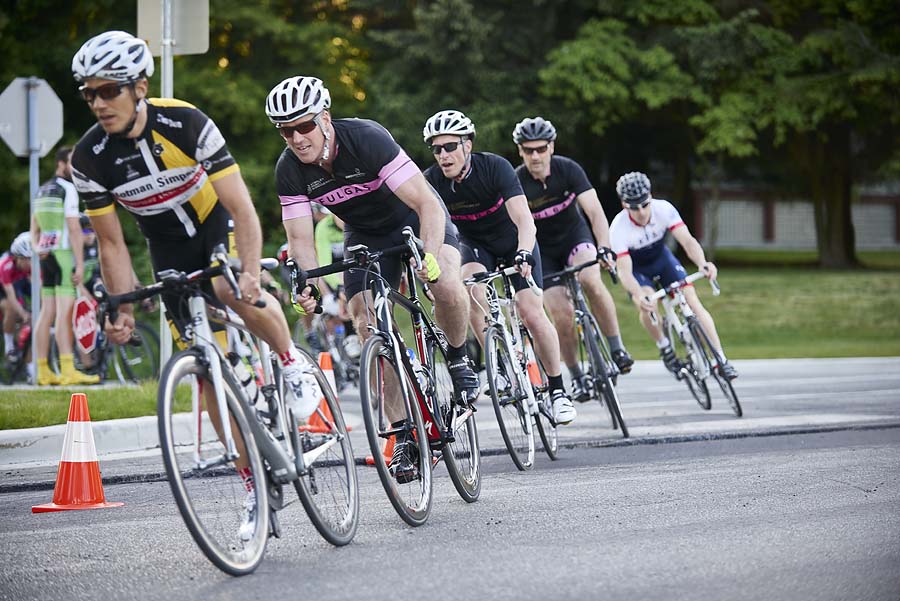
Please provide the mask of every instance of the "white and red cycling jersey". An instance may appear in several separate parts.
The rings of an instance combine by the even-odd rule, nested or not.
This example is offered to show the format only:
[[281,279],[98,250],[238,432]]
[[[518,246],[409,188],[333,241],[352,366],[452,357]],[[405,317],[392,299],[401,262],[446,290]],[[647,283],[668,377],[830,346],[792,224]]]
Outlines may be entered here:
[[630,255],[635,265],[649,264],[655,261],[663,252],[666,233],[685,226],[684,222],[676,208],[667,200],[652,198],[650,207],[652,216],[646,225],[640,225],[633,220],[628,209],[623,209],[613,220],[610,225],[610,243],[613,251],[619,256]]

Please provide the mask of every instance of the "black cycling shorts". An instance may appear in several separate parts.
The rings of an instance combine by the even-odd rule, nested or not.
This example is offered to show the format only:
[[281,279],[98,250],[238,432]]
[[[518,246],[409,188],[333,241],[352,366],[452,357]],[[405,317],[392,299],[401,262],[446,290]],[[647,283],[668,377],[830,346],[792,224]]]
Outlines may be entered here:
[[[233,223],[228,212],[219,202],[214,209],[200,227],[193,238],[168,242],[148,239],[149,251],[155,279],[160,271],[172,269],[189,273],[210,267],[210,258],[216,244],[223,244],[229,253],[233,252],[232,235]],[[190,319],[188,298],[179,294],[167,293],[160,296],[166,307],[167,318],[177,327],[179,332],[183,335]],[[216,298],[210,282],[205,282],[202,287],[209,303],[220,308],[224,308],[224,304]],[[222,328],[216,324],[212,324],[214,330]]]
[[[349,258],[348,248],[360,244],[367,246],[371,250],[377,250],[400,245],[405,242],[402,232],[404,227],[411,226],[418,237],[420,227],[418,217],[414,212],[409,217],[401,223],[390,233],[365,233],[353,230],[349,224],[345,224],[344,241],[344,256]],[[345,293],[348,300],[358,293],[369,288],[368,283],[372,278],[366,278],[367,269],[353,268],[343,273]],[[399,287],[403,270],[403,266],[399,257],[390,257],[379,262],[381,275],[394,290]],[[444,244],[460,249],[457,230],[447,215],[445,222]]]
[[[597,247],[591,231],[586,222],[582,219],[571,231],[564,241],[554,245],[542,244],[540,248],[542,265],[545,273],[550,274],[560,271],[572,265],[572,261],[575,254],[586,248],[594,250],[592,254],[596,255]],[[563,285],[562,278],[558,276],[550,278],[545,277],[543,281],[543,289]]]
[[[505,266],[514,266],[518,241],[514,240],[512,244],[505,244],[507,248],[498,250],[496,246],[475,242],[463,236],[460,243],[462,258],[462,264],[475,263],[483,265],[487,271],[493,271],[501,260]],[[532,268],[532,277],[539,288],[543,279],[540,247],[536,242],[532,252],[535,262]],[[520,275],[516,274],[510,277],[515,291],[529,289],[528,283]]]

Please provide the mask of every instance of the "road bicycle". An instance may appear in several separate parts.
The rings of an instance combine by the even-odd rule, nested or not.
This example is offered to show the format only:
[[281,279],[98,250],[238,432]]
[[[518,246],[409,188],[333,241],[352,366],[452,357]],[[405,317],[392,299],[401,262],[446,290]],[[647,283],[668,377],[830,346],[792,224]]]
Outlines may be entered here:
[[[720,373],[718,366],[724,363],[696,315],[690,307],[683,292],[684,287],[707,276],[702,272],[696,272],[679,281],[674,282],[666,287],[660,287],[658,277],[653,280],[659,288],[649,299],[654,300],[661,299],[664,311],[662,326],[663,331],[671,341],[679,340],[683,351],[683,359],[679,358],[682,366],[676,376],[679,380],[684,380],[692,395],[701,407],[706,410],[711,409],[711,399],[707,381],[710,376],[716,381],[737,417],[741,417],[743,413],[741,405],[730,380]],[[714,296],[720,295],[720,288],[716,280],[709,280]],[[651,318],[655,324],[658,318],[652,313]]]
[[[412,441],[404,446],[416,471],[415,476],[398,478],[384,461],[375,460],[379,477],[391,503],[401,518],[412,527],[426,523],[432,504],[432,470],[437,461],[442,460],[459,495],[467,502],[475,502],[480,495],[481,483],[480,449],[473,407],[463,399],[456,398],[449,370],[448,342],[445,334],[434,322],[420,299],[417,285],[408,285],[406,295],[393,289],[380,274],[379,260],[395,256],[403,261],[407,282],[415,282],[415,274],[409,258],[421,267],[423,247],[409,226],[403,230],[404,244],[380,250],[370,250],[363,244],[344,249],[347,259],[305,272],[293,266],[295,275],[291,291],[303,291],[308,279],[354,269],[364,269],[370,297],[366,296],[366,313],[371,318],[367,328],[368,338],[363,346],[360,359],[360,395],[367,436],[373,457],[382,457],[384,444],[390,439]],[[407,347],[393,312],[407,313],[411,319],[413,344]],[[392,397],[399,402],[402,419],[389,419],[386,409],[386,397]],[[424,295],[430,294],[427,284],[423,284]]]
[[[544,367],[534,354],[532,338],[520,318],[516,306],[511,276],[519,274],[516,266],[505,267],[501,262],[495,271],[477,273],[464,280],[476,304],[485,315],[484,358],[486,378],[494,410],[504,442],[513,462],[520,471],[533,468],[535,457],[534,429],[537,429],[545,452],[554,461],[558,455],[557,425],[552,416],[548,379]],[[475,286],[484,284],[486,307],[475,297]],[[532,292],[540,296],[543,292],[529,275],[527,281]],[[503,289],[497,289],[502,281]]]
[[[303,332],[302,321],[298,320],[294,329],[293,339],[299,344],[307,346],[309,351],[313,354],[324,351],[330,353],[333,361],[333,371],[338,392],[348,387],[357,387],[359,383],[359,361],[360,351],[358,338],[356,334],[347,334],[345,325],[338,315],[338,302],[336,296],[330,296],[327,303],[323,302],[323,313],[313,314],[311,329],[316,344],[311,344]],[[350,352],[351,346],[354,352]]]
[[[290,504],[282,488],[293,483],[307,514],[319,533],[334,546],[350,543],[358,526],[358,484],[351,444],[338,402],[322,371],[305,351],[300,350],[322,394],[323,401],[303,429],[284,401],[281,375],[275,355],[264,341],[252,335],[238,316],[207,303],[201,284],[221,274],[239,300],[240,292],[223,245],[218,245],[210,258],[210,267],[187,274],[173,269],[157,273],[158,282],[127,294],[108,296],[102,287],[94,292],[114,322],[118,306],[166,292],[177,294],[189,308],[190,322],[180,340],[187,348],[173,355],[163,369],[158,390],[159,439],[170,486],[184,521],[198,546],[217,567],[234,576],[253,572],[262,559],[269,536],[282,536],[276,512]],[[253,405],[240,376],[243,365],[237,355],[223,352],[216,340],[211,323],[239,329],[253,340],[263,360],[262,410]],[[190,413],[176,413],[176,405],[189,399]],[[274,259],[263,259],[263,268],[272,269],[278,264]],[[214,392],[214,399],[203,404],[208,392]]]
[[[615,386],[620,371],[612,359],[607,340],[602,334],[596,319],[588,308],[578,276],[579,272],[598,263],[598,258],[545,276],[545,280],[558,277],[565,285],[574,306],[575,327],[578,339],[578,360],[580,365],[587,368],[582,384],[589,398],[595,399],[607,408],[613,429],[619,429],[624,439],[630,436],[622,415],[621,406]],[[617,280],[612,272],[613,282]]]

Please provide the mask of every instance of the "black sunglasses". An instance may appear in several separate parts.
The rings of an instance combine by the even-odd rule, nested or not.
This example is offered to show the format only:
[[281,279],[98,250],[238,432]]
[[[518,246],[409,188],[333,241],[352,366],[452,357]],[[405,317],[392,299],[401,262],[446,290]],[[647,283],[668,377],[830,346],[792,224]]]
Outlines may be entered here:
[[539,147],[532,147],[520,146],[521,149],[524,155],[528,156],[534,154],[534,153],[543,154],[547,152],[549,148],[549,143]]
[[286,139],[291,139],[295,132],[305,135],[314,130],[318,124],[318,115],[313,119],[294,126],[276,126],[281,136]]
[[119,96],[123,88],[131,84],[127,82],[125,83],[111,83],[102,85],[95,88],[84,86],[79,87],[79,91],[82,97],[88,104],[92,104],[98,96],[105,101],[111,100]]
[[450,142],[443,144],[436,144],[431,146],[431,150],[434,155],[439,155],[442,149],[448,153],[450,153],[456,150],[461,143],[457,141],[455,142]]
[[632,211],[637,211],[646,207],[649,206],[651,201],[649,199],[638,205],[630,205],[629,204],[628,209]]

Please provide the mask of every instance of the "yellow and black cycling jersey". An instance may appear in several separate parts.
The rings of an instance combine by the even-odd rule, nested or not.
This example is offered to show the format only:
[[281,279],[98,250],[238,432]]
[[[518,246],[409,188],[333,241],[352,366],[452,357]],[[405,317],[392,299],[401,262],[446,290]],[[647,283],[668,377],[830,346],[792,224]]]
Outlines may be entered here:
[[116,201],[133,214],[147,240],[171,242],[195,237],[199,229],[213,211],[218,201],[212,182],[239,169],[215,123],[200,110],[188,103],[179,100],[151,98],[144,103],[143,110],[147,110],[147,122],[140,136],[133,138],[109,135],[96,123],[76,145],[72,156],[73,180],[90,217],[114,211]]

